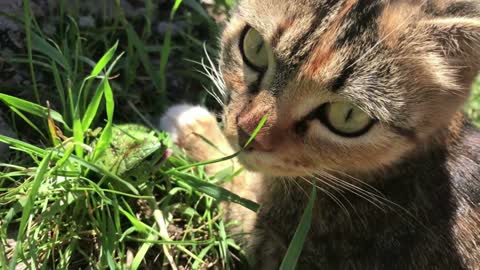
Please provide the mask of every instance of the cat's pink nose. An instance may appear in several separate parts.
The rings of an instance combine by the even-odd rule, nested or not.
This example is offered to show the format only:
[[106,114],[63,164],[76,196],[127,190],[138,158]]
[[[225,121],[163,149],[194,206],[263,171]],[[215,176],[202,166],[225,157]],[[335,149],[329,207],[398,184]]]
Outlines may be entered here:
[[[241,116],[237,117],[237,126],[238,142],[240,147],[244,147],[257,127],[261,120],[263,116],[259,117],[246,113],[248,114]],[[267,119],[267,122],[260,130],[255,137],[246,148],[248,150],[255,150],[259,151],[268,152],[273,150],[273,145],[271,140],[270,131],[270,126]]]
[[[259,139],[258,137],[259,134],[250,142],[246,148],[246,150],[253,150],[267,152],[272,151],[272,145],[268,142],[264,140]],[[238,130],[238,136],[239,146],[242,147],[246,146],[247,143],[251,136],[252,135],[248,133],[243,130],[243,129],[239,127]]]

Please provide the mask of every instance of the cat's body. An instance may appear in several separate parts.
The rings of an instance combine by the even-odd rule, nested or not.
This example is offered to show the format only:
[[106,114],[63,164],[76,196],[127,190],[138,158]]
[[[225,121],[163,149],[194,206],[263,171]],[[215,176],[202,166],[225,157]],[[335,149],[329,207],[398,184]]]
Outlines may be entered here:
[[[461,142],[446,150],[442,146],[419,150],[411,158],[389,168],[387,173],[357,178],[368,182],[372,186],[360,185],[362,189],[379,196],[370,195],[356,189],[339,193],[340,188],[330,181],[328,185],[320,185],[322,189],[336,196],[343,206],[325,194],[318,199],[311,230],[304,248],[298,269],[480,269],[480,167],[477,163],[480,159],[480,133],[476,130],[468,127],[455,140]],[[291,221],[298,221],[306,204],[310,186],[289,184],[264,191],[263,198],[268,198],[269,202],[263,202],[256,225],[269,233],[261,236],[253,254],[259,254],[260,269],[278,269],[280,260],[285,252],[298,223]],[[351,185],[359,185],[358,180],[339,176]]]
[[[479,1],[349,0],[340,1],[322,0],[284,1],[264,0],[244,0],[229,23],[222,38],[221,80],[227,90],[224,118],[224,138],[212,115],[199,107],[177,106],[168,111],[161,124],[164,128],[175,134],[176,142],[194,158],[203,160],[215,158],[234,151],[244,144],[263,116],[268,114],[268,120],[253,142],[239,157],[241,164],[258,173],[244,173],[226,186],[240,195],[260,202],[261,208],[257,214],[233,204],[225,205],[227,218],[241,220],[245,231],[250,233],[245,242],[253,260],[254,269],[278,269],[303,212],[313,184],[320,190],[314,209],[313,221],[297,269],[480,269],[480,133],[461,112],[474,77],[480,69],[480,5]],[[201,136],[209,138],[221,148],[223,155],[203,140]],[[210,166],[210,171],[216,171],[229,164]]]

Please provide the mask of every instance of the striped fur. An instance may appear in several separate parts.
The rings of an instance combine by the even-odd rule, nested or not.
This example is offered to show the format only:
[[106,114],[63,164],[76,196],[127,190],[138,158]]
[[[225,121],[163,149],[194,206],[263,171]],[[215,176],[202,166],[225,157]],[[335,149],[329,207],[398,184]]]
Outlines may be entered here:
[[[227,91],[223,131],[231,146],[220,142],[222,149],[230,153],[246,140],[264,115],[268,114],[268,120],[248,150],[240,154],[239,161],[250,171],[241,175],[227,187],[262,204],[260,211],[255,215],[235,205],[225,206],[228,218],[241,218],[250,236],[244,239],[253,259],[253,269],[277,269],[296,228],[313,184],[322,192],[315,206],[312,228],[301,256],[298,269],[480,269],[480,133],[461,112],[474,78],[480,69],[480,1],[432,0],[241,0],[222,34],[220,68]],[[312,116],[322,103],[347,100],[361,108],[378,121],[368,133],[357,138],[345,138],[334,135]],[[240,47],[241,34],[247,26],[255,28],[269,44],[272,60],[266,72],[256,72],[243,62]],[[208,151],[198,145],[190,153]],[[212,137],[206,130],[202,136]]]

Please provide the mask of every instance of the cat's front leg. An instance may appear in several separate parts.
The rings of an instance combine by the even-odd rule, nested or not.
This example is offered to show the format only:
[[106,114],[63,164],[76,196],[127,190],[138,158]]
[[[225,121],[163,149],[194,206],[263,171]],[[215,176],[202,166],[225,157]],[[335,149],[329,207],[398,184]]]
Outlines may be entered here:
[[[234,151],[223,134],[214,115],[203,107],[183,104],[170,107],[160,120],[160,128],[168,132],[174,143],[184,150],[189,157],[196,161],[206,161],[221,158],[233,154]],[[252,211],[234,203],[223,203],[221,206],[223,210],[226,220],[238,220],[240,225],[233,232],[244,232],[248,234],[241,239],[244,244],[249,245],[250,238],[249,235],[254,229],[256,218],[256,214]],[[243,171],[231,181],[224,184],[225,188],[242,197],[253,201],[257,201],[259,194],[261,182],[260,176],[253,173]],[[226,161],[210,164],[205,167],[208,174],[213,175],[228,168],[232,168],[232,173],[241,167],[236,159],[234,158]]]
[[[186,154],[195,161],[206,161],[221,158],[233,154],[233,150],[222,133],[213,114],[203,107],[183,104],[170,107],[160,120],[160,128],[165,131],[168,132],[173,142],[185,151]],[[236,160],[232,159],[227,161],[211,164],[206,167],[207,173],[214,174],[231,166],[238,167]]]

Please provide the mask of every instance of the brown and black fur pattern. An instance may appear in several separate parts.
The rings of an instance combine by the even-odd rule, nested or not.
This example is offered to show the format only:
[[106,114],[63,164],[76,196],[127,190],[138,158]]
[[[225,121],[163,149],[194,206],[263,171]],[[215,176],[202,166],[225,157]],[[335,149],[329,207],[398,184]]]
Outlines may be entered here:
[[[321,191],[314,208],[313,222],[297,269],[480,269],[480,133],[462,113],[462,107],[469,95],[471,85],[480,68],[480,1],[433,0],[242,0],[223,33],[220,69],[226,89],[223,137],[217,128],[204,128],[216,124],[213,117],[190,121],[188,125],[176,124],[179,136],[177,143],[198,159],[218,157],[217,153],[190,134],[219,138],[215,141],[227,152],[243,144],[265,114],[270,118],[248,149],[240,154],[239,160],[250,172],[240,175],[228,188],[261,204],[260,210],[256,215],[235,205],[226,206],[227,217],[242,220],[244,230],[250,233],[245,243],[253,259],[253,269],[278,269],[305,207],[310,190],[314,186]],[[356,138],[341,138],[329,132],[315,117],[321,103],[343,101],[355,104],[378,122],[367,134]],[[242,33],[249,27],[255,28],[269,44],[270,61],[268,69],[261,71],[252,70],[244,62],[240,49]]]
[[[480,219],[478,208],[480,201],[479,182],[480,178],[479,153],[480,134],[466,122],[462,122],[463,129],[449,149],[445,149],[444,145],[436,145],[427,150],[415,152],[408,158],[389,168],[386,172],[369,178],[369,186],[363,185],[363,189],[377,195],[371,195],[356,188],[347,188],[342,193],[332,181],[322,187],[323,191],[334,195],[346,205],[348,212],[329,196],[318,198],[314,221],[307,241],[304,248],[298,269],[478,269],[480,265]],[[297,225],[293,220],[299,220],[307,200],[306,194],[310,189],[305,186],[290,185],[287,192],[273,188],[265,192],[265,197],[276,198],[275,203],[263,204],[256,226],[263,231],[256,245],[253,254],[263,254],[257,258],[258,269],[278,269],[281,256],[285,251]],[[359,181],[351,179],[350,184],[354,184]]]

